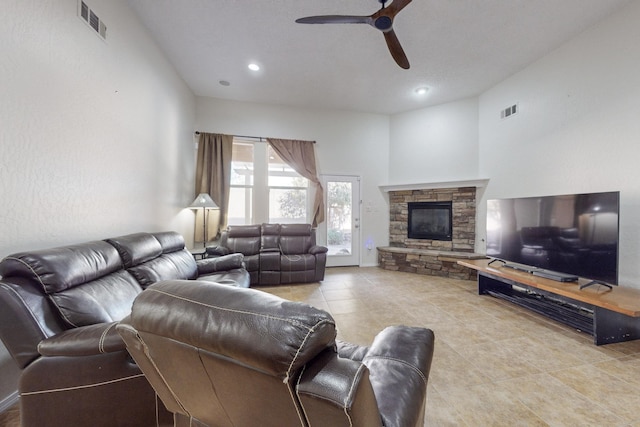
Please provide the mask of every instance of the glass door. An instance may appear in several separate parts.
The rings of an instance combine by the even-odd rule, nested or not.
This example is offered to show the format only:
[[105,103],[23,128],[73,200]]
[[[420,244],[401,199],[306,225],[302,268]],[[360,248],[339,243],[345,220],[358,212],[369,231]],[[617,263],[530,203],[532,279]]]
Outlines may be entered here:
[[346,176],[324,175],[323,180],[326,213],[324,222],[318,230],[325,237],[325,241],[328,248],[327,259],[327,266],[359,266],[360,228],[360,178],[355,176]]

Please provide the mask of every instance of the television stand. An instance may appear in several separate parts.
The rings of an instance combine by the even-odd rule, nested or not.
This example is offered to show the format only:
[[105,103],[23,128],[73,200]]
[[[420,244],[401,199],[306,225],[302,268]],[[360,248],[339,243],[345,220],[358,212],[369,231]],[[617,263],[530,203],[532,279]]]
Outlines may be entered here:
[[596,345],[606,344],[640,339],[640,289],[616,286],[610,287],[596,281],[589,281],[585,279],[569,282],[560,282],[517,270],[489,264],[490,260],[459,260],[458,264],[476,270],[478,274],[478,294],[489,295],[511,302],[591,335]]

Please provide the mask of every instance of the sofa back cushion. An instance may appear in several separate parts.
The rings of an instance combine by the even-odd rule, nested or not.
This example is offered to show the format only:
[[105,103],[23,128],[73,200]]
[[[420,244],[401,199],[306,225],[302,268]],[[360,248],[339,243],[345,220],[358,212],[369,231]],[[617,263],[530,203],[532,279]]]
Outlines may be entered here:
[[247,256],[259,254],[261,243],[261,225],[230,225],[224,235],[221,244],[231,250],[231,252],[241,253]]
[[155,258],[161,255],[163,251],[161,244],[152,234],[143,232],[105,239],[105,241],[112,245],[119,253],[125,268],[129,268],[136,265],[140,264]]
[[6,257],[0,264],[0,275],[6,278],[15,277],[23,277],[39,285],[43,293],[47,295],[64,321],[70,326],[74,327],[106,322],[118,321],[129,314],[132,302],[142,289],[131,275],[122,269],[122,261],[116,249],[105,241],[96,241],[82,244],[15,254]]
[[178,232],[161,232],[159,233],[138,233],[112,238],[105,240],[118,250],[126,268],[135,278],[143,289],[152,284],[162,280],[185,279],[193,279],[198,276],[197,265],[192,255],[186,250],[184,239]]
[[306,425],[294,394],[294,388],[302,367],[324,350],[334,348],[336,332],[334,321],[328,313],[301,303],[287,301],[261,291],[196,281],[164,281],[149,287],[135,301],[131,316],[117,326],[130,352],[164,402],[179,401],[181,407],[175,406],[177,412],[190,415],[208,425],[227,425],[242,426],[257,425],[255,420],[264,420],[260,425],[271,426]]
[[[139,332],[163,337],[197,347],[217,355],[276,377],[282,381],[299,369],[312,358],[324,349],[335,345],[336,330],[334,320],[327,312],[302,303],[288,301],[258,290],[228,286],[211,282],[174,280],[156,283],[145,290],[134,302],[130,322]],[[169,306],[173,308],[169,311],[160,309]]]
[[262,250],[279,250],[280,242],[280,234],[281,228],[280,224],[269,224],[263,223],[261,229],[262,234],[261,241],[261,245]]
[[310,224],[282,224],[281,227],[280,246],[282,253],[286,255],[303,254],[308,253],[310,248],[315,244],[315,230],[312,229]]

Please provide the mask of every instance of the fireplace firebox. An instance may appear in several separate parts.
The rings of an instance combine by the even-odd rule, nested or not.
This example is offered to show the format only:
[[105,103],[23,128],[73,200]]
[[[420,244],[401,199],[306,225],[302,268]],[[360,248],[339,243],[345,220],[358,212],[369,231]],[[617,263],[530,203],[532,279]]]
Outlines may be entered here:
[[426,239],[448,241],[452,241],[452,202],[408,202],[408,238],[415,239]]

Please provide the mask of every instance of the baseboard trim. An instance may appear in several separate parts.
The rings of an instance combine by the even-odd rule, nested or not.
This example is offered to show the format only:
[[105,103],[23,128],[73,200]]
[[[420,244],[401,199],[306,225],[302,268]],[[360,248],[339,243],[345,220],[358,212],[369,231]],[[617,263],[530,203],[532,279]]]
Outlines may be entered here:
[[19,394],[17,390],[7,396],[1,401],[0,402],[0,413],[4,412],[5,411],[17,403],[19,398]]

